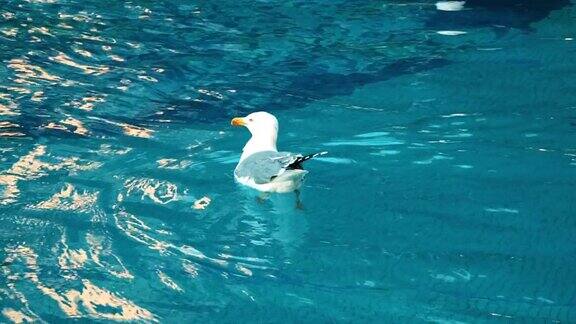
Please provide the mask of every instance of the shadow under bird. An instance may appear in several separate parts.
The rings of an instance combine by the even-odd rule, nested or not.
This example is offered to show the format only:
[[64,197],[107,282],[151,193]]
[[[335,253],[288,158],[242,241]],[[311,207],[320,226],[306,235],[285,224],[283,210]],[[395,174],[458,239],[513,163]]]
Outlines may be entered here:
[[243,148],[243,152],[233,174],[236,181],[243,185],[250,187],[262,192],[284,193],[291,192],[298,192],[308,171],[304,170],[302,165],[305,161],[328,152],[322,152],[305,155],[288,152],[278,152],[276,145],[279,127],[276,117],[266,112],[254,112],[245,117],[239,117],[232,119],[231,124],[235,126],[244,126],[249,130],[252,136]]

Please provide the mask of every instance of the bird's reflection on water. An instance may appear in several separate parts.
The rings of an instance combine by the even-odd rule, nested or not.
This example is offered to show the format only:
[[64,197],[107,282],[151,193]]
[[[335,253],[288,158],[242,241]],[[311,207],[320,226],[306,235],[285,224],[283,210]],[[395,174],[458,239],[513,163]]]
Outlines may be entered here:
[[298,208],[296,195],[294,193],[272,194],[264,195],[248,188],[242,188],[242,192],[245,197],[242,201],[241,216],[244,220],[244,222],[253,226],[253,233],[268,234],[266,241],[271,239],[280,245],[287,257],[297,250],[304,241],[308,228],[307,214],[304,201],[303,204],[304,208]]

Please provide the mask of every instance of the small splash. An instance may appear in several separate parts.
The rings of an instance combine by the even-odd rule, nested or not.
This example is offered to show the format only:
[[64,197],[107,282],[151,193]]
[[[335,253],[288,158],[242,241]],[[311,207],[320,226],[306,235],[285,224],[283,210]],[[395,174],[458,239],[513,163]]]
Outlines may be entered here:
[[436,9],[440,11],[459,11],[463,10],[465,5],[466,1],[440,1],[435,4],[436,5]]

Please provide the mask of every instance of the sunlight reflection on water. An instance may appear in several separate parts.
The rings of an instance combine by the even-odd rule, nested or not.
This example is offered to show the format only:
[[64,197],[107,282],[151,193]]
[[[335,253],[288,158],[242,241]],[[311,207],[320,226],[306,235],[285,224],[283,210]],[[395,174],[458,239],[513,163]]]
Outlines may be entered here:
[[[474,322],[499,318],[572,322],[576,320],[570,298],[576,290],[569,279],[576,267],[569,257],[573,246],[572,193],[576,151],[572,144],[574,102],[565,93],[575,92],[568,71],[573,70],[572,35],[574,8],[561,1],[521,3],[511,7],[478,0],[407,3],[385,2],[286,2],[142,3],[29,0],[5,3],[0,10],[0,232],[2,259],[0,305],[4,318],[12,322],[78,320],[129,321],[274,321],[449,321]],[[261,109],[272,111],[281,120],[280,148],[305,153],[329,150],[329,154],[309,163],[310,175],[302,191],[303,209],[295,209],[295,195],[264,197],[236,185],[231,174],[248,134],[228,127],[230,117]]]

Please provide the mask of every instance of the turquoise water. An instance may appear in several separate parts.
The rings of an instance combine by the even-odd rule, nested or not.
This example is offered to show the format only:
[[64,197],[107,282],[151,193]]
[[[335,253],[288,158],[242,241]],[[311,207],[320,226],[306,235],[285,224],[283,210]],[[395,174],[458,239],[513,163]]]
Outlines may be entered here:
[[[453,3],[382,1],[109,1],[17,0],[0,2],[0,261],[0,307],[4,321],[122,320],[148,322],[407,322],[470,323],[499,321],[576,322],[576,222],[574,218],[576,174],[576,45],[576,9],[570,1],[469,1],[463,6]],[[296,209],[293,195],[275,195],[264,201],[234,183],[233,170],[249,133],[229,126],[230,118],[259,110],[270,111],[280,120],[279,149],[308,153],[327,150],[330,154],[306,164],[310,172],[302,191],[303,209]]]

